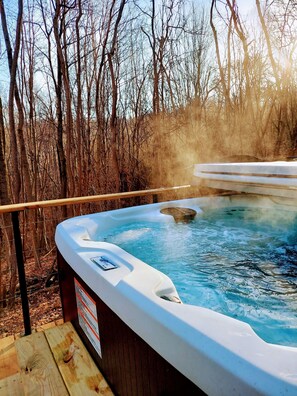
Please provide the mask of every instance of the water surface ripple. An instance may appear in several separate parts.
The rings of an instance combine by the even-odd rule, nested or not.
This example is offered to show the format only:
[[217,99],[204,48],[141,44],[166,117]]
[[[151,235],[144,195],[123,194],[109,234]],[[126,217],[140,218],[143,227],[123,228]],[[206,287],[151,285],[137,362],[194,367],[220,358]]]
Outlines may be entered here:
[[98,235],[99,239],[113,243],[166,274],[172,279],[183,302],[208,308],[249,323],[253,328],[265,341],[282,345],[297,346],[297,218],[295,212],[266,209],[245,208],[209,209],[189,224],[138,222],[124,225],[105,234]]

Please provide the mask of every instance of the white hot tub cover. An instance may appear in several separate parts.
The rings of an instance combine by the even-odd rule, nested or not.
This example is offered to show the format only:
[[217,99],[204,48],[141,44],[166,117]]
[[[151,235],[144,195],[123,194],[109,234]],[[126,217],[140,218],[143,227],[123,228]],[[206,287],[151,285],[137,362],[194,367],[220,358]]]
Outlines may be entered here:
[[235,163],[216,163],[196,164],[194,167],[194,183],[220,189],[260,194],[290,198],[297,198],[297,162],[281,161],[273,162],[257,162]]

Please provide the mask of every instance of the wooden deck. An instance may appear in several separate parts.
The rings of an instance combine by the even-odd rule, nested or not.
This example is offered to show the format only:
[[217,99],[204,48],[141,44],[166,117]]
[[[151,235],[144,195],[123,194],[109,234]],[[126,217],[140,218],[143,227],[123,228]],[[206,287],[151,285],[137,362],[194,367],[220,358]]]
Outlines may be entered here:
[[29,395],[55,395],[59,396],[70,395],[99,395],[112,396],[113,394],[70,322],[57,325],[50,324],[39,329],[31,335],[25,337],[11,336],[0,340],[0,396]]

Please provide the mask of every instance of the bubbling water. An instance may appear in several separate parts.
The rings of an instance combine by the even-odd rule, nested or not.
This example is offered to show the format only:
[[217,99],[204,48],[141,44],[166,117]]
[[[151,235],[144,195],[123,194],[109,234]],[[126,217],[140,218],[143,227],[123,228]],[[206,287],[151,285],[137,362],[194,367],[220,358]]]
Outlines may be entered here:
[[98,238],[116,244],[133,255],[169,276],[175,285],[181,299],[185,303],[205,307],[243,321],[249,323],[257,334],[268,342],[297,347],[297,216],[293,211],[247,208],[227,208],[223,209],[210,209],[197,216],[195,220],[188,224],[141,222],[126,224],[103,235],[98,235]]

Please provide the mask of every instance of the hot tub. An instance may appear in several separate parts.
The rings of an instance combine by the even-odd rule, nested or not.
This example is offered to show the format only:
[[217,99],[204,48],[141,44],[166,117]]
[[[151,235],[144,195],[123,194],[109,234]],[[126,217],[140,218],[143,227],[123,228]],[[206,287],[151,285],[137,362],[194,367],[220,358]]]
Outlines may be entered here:
[[193,210],[199,215],[209,208],[266,208],[281,209],[297,215],[297,199],[241,194],[236,195],[196,198],[128,208],[73,218],[58,225],[56,232],[61,291],[64,319],[72,321],[116,394],[129,395],[170,395],[179,394],[192,395],[204,393],[211,395],[253,395],[257,394],[276,395],[292,395],[297,393],[297,347],[273,344],[263,340],[249,324],[202,306],[181,303],[180,298],[175,286],[169,277],[114,244],[100,240],[99,235],[108,233],[127,223],[139,223],[146,221],[153,223],[174,223],[174,218],[163,211],[169,208],[185,208]]

